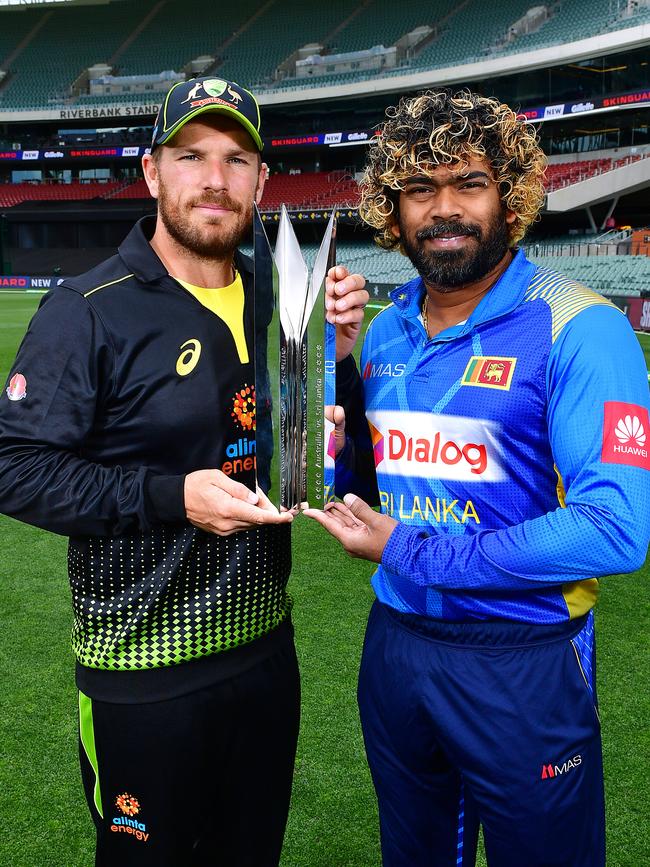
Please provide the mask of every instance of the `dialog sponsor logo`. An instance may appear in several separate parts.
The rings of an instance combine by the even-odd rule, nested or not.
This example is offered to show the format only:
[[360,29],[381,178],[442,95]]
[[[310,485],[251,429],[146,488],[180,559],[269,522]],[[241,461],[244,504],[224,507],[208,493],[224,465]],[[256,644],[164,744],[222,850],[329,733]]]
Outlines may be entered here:
[[367,413],[372,437],[376,467],[379,474],[460,480],[465,482],[498,481],[505,477],[498,440],[500,427],[494,421],[420,412],[372,411]]
[[601,456],[602,462],[627,464],[650,470],[650,452],[648,448],[647,437],[650,426],[648,410],[644,407],[637,405],[613,401],[604,403],[604,418],[603,441]]
[[542,780],[551,779],[562,776],[574,769],[578,767],[582,764],[582,756],[578,754],[560,765],[552,763],[542,765],[541,775],[540,777]]

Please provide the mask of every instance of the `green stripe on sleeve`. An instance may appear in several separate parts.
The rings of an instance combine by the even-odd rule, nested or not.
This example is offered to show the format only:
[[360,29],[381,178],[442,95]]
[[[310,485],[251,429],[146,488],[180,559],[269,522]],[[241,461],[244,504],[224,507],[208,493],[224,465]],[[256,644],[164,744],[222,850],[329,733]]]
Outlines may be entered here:
[[79,702],[80,736],[83,747],[87,757],[93,769],[95,775],[94,798],[94,804],[101,818],[104,818],[100,790],[98,765],[95,744],[94,729],[92,709],[92,700],[79,691]]

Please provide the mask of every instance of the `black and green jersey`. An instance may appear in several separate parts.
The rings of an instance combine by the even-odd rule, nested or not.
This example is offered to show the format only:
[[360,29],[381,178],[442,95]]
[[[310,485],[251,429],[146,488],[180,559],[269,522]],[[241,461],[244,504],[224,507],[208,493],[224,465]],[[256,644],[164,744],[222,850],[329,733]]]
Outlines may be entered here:
[[[222,537],[202,532],[186,522],[183,495],[184,475],[197,469],[216,468],[248,484],[254,479],[256,432],[268,400],[255,394],[253,351],[243,364],[230,328],[168,274],[147,240],[154,227],[153,217],[136,224],[116,255],[83,276],[68,278],[44,298],[24,338],[0,401],[0,512],[70,537],[69,570],[74,612],[73,645],[79,663],[78,681],[83,693],[127,701],[132,692],[170,695],[188,688],[188,682],[213,680],[259,653],[257,638],[269,643],[276,628],[288,620],[290,603],[285,590],[290,568],[290,528],[267,527]],[[254,334],[251,263],[239,255],[235,260],[245,288],[244,322],[251,344],[265,352],[265,334]]]

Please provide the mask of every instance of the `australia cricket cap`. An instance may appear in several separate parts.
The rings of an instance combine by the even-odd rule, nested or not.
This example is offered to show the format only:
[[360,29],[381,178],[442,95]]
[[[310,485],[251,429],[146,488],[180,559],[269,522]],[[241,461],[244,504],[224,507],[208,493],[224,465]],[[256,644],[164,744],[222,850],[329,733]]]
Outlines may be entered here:
[[213,77],[203,77],[177,83],[169,90],[159,111],[154,128],[151,149],[167,142],[189,121],[206,112],[217,112],[231,117],[242,125],[251,136],[258,150],[262,150],[263,144],[260,134],[260,115],[258,103],[252,93],[233,82]]

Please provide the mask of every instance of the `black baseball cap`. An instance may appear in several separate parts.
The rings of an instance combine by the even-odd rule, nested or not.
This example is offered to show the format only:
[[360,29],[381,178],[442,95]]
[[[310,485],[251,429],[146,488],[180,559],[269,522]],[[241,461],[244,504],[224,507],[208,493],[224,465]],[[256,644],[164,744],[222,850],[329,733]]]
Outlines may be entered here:
[[185,124],[197,116],[206,112],[215,112],[228,115],[241,124],[251,136],[260,152],[264,146],[260,134],[260,117],[259,106],[253,94],[236,83],[215,77],[202,77],[176,83],[168,92],[159,110],[153,133],[151,151],[159,145],[169,141]]

